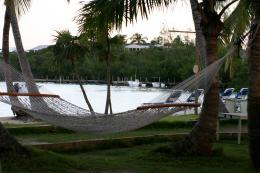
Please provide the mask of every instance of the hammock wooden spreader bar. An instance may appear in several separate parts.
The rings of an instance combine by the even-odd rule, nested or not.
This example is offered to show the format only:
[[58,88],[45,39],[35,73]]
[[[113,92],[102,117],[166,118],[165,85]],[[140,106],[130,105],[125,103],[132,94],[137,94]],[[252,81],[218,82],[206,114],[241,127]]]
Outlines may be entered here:
[[198,103],[173,103],[171,104],[156,104],[148,105],[137,107],[137,110],[154,109],[158,108],[171,107],[198,107],[202,104]]
[[60,97],[59,95],[47,94],[33,93],[23,93],[9,92],[0,92],[0,96],[25,96],[40,97],[49,97],[60,98]]

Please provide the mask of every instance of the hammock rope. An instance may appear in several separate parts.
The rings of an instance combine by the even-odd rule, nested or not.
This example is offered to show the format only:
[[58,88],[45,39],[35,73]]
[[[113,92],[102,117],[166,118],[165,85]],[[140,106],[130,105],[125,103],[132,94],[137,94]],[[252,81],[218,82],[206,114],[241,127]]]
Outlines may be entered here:
[[[0,87],[1,91],[0,96],[0,101],[16,107],[38,119],[41,119],[54,125],[76,131],[85,132],[90,132],[107,133],[133,130],[140,128],[152,123],[164,117],[186,109],[186,107],[197,107],[202,103],[187,103],[179,104],[182,102],[170,104],[168,103],[163,105],[175,90],[181,90],[185,93],[197,90],[197,88],[204,89],[204,93],[208,91],[213,80],[224,62],[226,56],[228,56],[231,52],[230,50],[225,57],[220,59],[210,65],[202,70],[197,74],[190,77],[177,85],[172,89],[158,97],[150,102],[151,105],[144,105],[136,109],[124,112],[107,115],[99,113],[92,114],[89,110],[84,109],[65,100],[55,95],[50,94],[47,92],[42,94],[34,95],[36,93],[29,93],[25,90],[24,94],[20,93],[16,94],[11,94],[6,91],[6,87]],[[7,81],[7,79],[13,81],[11,86],[13,91],[15,91],[14,84],[18,82],[26,84],[26,87],[35,85],[34,81],[30,80],[9,65],[2,61],[0,61],[0,77],[2,81]],[[17,99],[11,99],[13,98],[19,98]]]

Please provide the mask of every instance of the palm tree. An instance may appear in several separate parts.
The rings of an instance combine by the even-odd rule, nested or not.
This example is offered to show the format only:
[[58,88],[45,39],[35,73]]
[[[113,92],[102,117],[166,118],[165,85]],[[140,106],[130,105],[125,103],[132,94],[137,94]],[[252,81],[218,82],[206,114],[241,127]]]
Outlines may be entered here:
[[[222,21],[221,17],[222,18],[228,8],[238,0],[229,1],[223,4],[223,8],[218,13],[216,9],[219,2],[215,1],[203,1],[203,5],[199,4],[197,0],[190,0],[195,24],[195,29],[199,31],[197,34],[197,42],[201,42],[202,47],[199,48],[202,49],[198,51],[202,57],[206,56],[202,64],[208,65],[219,59],[217,54],[218,50],[218,40],[223,32],[224,28],[226,24],[227,20]],[[177,150],[182,151],[188,151],[193,150],[197,151],[201,153],[209,153],[212,151],[213,143],[215,138],[217,123],[218,114],[219,96],[219,88],[218,77],[216,77],[213,82],[209,90],[206,94],[204,98],[203,106],[198,123],[194,127],[190,133],[185,140],[179,143],[175,146]],[[239,4],[244,4],[245,0],[240,0]],[[238,8],[232,12],[237,14]],[[246,6],[241,6],[237,6],[241,8],[246,8]],[[203,45],[205,45],[205,52],[203,49]],[[246,26],[247,24],[246,22],[242,23]],[[238,25],[233,23],[233,25]]]
[[30,92],[35,93],[39,93],[38,89],[36,85],[32,83],[30,83],[30,81],[34,81],[33,75],[31,71],[31,68],[25,53],[22,41],[19,27],[16,14],[14,11],[14,10],[9,9],[11,10],[11,24],[14,38],[15,42],[16,48],[18,55],[20,66],[23,74],[27,77],[28,81],[28,82],[26,81],[29,93]]
[[[31,0],[22,0],[18,1],[10,0],[5,0],[6,10],[9,15],[10,15],[11,21],[10,20],[13,33],[15,43],[19,61],[22,72],[26,77],[25,80],[29,92],[34,93],[39,93],[38,89],[35,83],[34,84],[34,80],[30,65],[26,56],[23,45],[19,27],[17,18],[17,14],[18,16],[26,12],[30,6],[31,2]],[[32,100],[31,103],[32,107],[34,106]],[[42,99],[42,103],[45,104],[45,103]],[[47,107],[47,103],[46,105],[46,109]],[[66,1],[69,2],[69,0]]]
[[116,35],[110,39],[111,46],[112,45],[113,45],[117,47],[118,46],[124,46],[126,43],[126,35],[122,35],[118,34]]
[[260,45],[260,28],[259,30],[260,24],[259,25],[260,17],[260,1],[258,0],[252,0],[252,5],[251,5],[253,9],[255,17],[251,28],[251,33],[250,38],[248,43],[249,55],[249,84],[248,107],[248,114],[249,122],[248,126],[249,130],[249,140],[250,144],[249,145],[251,159],[254,167],[258,172],[260,169],[260,164],[259,166],[260,160],[260,116],[259,118],[260,112],[260,90],[259,86],[260,74],[260,59],[259,55]]
[[153,40],[152,39],[150,43],[153,45],[158,45],[159,43],[159,45],[163,44],[163,37],[161,36],[157,37],[156,36]]
[[190,1],[191,7],[194,24],[196,33],[196,53],[197,55],[196,60],[196,64],[198,64],[200,68],[202,68],[206,66],[206,62],[205,61],[207,56],[206,55],[206,48],[205,50],[206,45],[206,41],[203,34],[202,28],[200,24],[202,17],[200,13],[197,9],[198,9],[198,5],[197,1],[191,0]]
[[[10,29],[11,17],[10,10],[6,9],[5,13],[4,22],[3,32],[2,49],[3,58],[5,62],[5,63],[9,64],[9,33]],[[15,92],[13,89],[11,73],[8,69],[9,68],[6,68],[5,73],[5,78],[7,87],[7,91],[10,92]],[[10,99],[11,103],[15,103],[13,102],[19,103],[19,101],[17,97],[10,97]],[[6,8],[8,8],[7,6]]]
[[111,60],[112,56],[111,53],[110,32],[111,28],[108,22],[108,17],[106,13],[102,11],[97,11],[94,9],[89,8],[88,4],[84,5],[80,11],[77,20],[78,25],[79,23],[79,31],[83,34],[87,36],[91,39],[93,47],[98,55],[98,57],[104,60],[106,64],[107,68],[107,93],[105,110],[105,114],[108,114],[109,109],[111,114],[112,112],[111,91]]
[[147,42],[145,40],[149,39],[147,37],[143,37],[142,34],[136,33],[134,34],[130,37],[131,43],[141,44],[145,44]]
[[65,59],[70,61],[71,64],[74,72],[76,76],[78,82],[82,91],[84,98],[88,106],[91,113],[94,113],[93,109],[87,97],[86,93],[84,89],[74,62],[80,58],[84,57],[85,53],[85,49],[84,48],[80,43],[80,38],[76,36],[72,36],[69,31],[57,31],[57,35],[55,37],[56,44],[55,45],[53,48],[54,56],[55,54],[55,61],[58,66],[62,66],[61,65]]
[[[11,8],[12,8],[14,12],[15,10],[19,13],[28,8],[29,4],[30,4],[30,0],[16,1],[6,0],[5,2],[6,8],[4,24],[3,33],[3,41],[2,48],[4,60],[7,63],[9,63],[9,35],[11,20],[12,12]],[[0,149],[1,151],[0,158],[5,157],[6,157],[6,154],[14,152],[14,153],[18,154],[22,154],[26,153],[26,149],[21,146],[14,137],[13,138],[0,122]],[[11,88],[12,82],[8,70],[6,70],[5,76],[6,78],[8,92],[9,91],[13,90]],[[17,101],[17,103],[19,99],[11,97],[11,102]]]
[[[197,0],[190,0],[194,19],[198,38],[197,42],[200,47],[198,51],[202,57],[204,66],[211,64],[218,59],[217,53],[218,49],[217,43],[225,24],[223,21],[223,16],[228,8],[238,0],[230,0],[225,1],[221,0],[203,0],[202,2]],[[219,97],[219,90],[218,77],[216,77],[205,97],[201,114],[198,122],[184,141],[175,146],[180,151],[193,151],[203,153],[211,153],[216,130],[218,113]],[[110,26],[119,29],[121,28],[123,23],[132,23],[137,20],[138,12],[144,18],[148,18],[148,14],[156,7],[167,6],[174,1],[170,0],[156,0],[132,1],[126,0],[110,1],[94,0],[89,3],[86,6],[94,11],[105,10],[105,14],[108,16]],[[216,6],[220,4],[222,5],[220,11]]]
[[[12,28],[14,38],[20,66],[23,74],[26,76],[25,81],[29,92],[34,93],[39,93],[38,89],[36,85],[33,81],[34,81],[32,72],[31,71],[30,65],[27,59],[26,54],[24,50],[21,37],[18,23],[17,19],[17,15],[20,15],[26,12],[30,6],[31,0],[24,0],[20,1],[6,0],[5,3],[6,8],[6,12],[5,23],[3,33],[4,51],[9,53],[9,45],[7,46],[9,42],[9,37],[10,23]],[[18,115],[26,115],[28,114],[15,106],[12,106],[12,110]],[[10,91],[12,87],[11,86],[11,82],[10,73],[9,75],[7,70],[6,73],[6,79],[9,92]],[[36,107],[31,97],[29,97],[30,101],[32,107]],[[4,59],[8,64],[8,55],[9,54],[5,53]],[[11,102],[17,101],[18,104],[19,102],[17,98],[16,98],[11,98]],[[45,104],[45,105],[47,109],[47,104],[42,100],[42,103]]]
[[[10,23],[12,28],[12,29],[16,47],[18,55],[21,68],[24,75],[26,75],[29,80],[33,80],[33,77],[30,66],[25,53],[22,42],[18,23],[17,18],[17,14],[20,15],[26,12],[26,11],[30,6],[31,0],[14,1],[12,0],[5,0],[6,10],[6,15],[4,29],[4,33],[3,42],[5,42],[5,46],[7,46],[9,36]],[[38,92],[36,85],[28,85],[28,89],[32,92]],[[7,58],[4,59],[7,60]]]

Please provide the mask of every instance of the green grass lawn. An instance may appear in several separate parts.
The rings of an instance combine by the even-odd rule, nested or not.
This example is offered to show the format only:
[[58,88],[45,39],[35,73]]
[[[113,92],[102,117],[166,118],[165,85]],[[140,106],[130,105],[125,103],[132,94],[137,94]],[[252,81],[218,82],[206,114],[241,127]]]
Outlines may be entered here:
[[107,139],[125,137],[144,136],[151,135],[166,134],[185,133],[189,132],[193,125],[193,123],[198,117],[194,115],[184,115],[186,116],[181,116],[167,117],[155,123],[141,129],[135,131],[115,133],[111,134],[104,134],[82,133],[76,133],[71,131],[56,127],[51,126],[47,126],[41,123],[42,126],[38,126],[34,124],[20,125],[8,124],[4,124],[8,129],[19,141],[24,142],[32,141],[39,142],[47,142],[49,143],[62,142],[79,140],[100,139]]
[[161,153],[157,151],[158,148],[171,145],[168,143],[162,143],[134,146],[130,148],[117,148],[105,150],[81,151],[71,153],[58,153],[42,151],[31,148],[32,154],[30,158],[19,158],[15,157],[11,159],[11,157],[2,160],[2,164],[3,172],[10,173],[33,173],[31,172],[40,173],[57,173],[59,172],[66,173],[111,172],[123,172],[158,173],[236,173],[243,173],[250,172],[247,144],[238,145],[234,142],[230,141],[226,141],[221,143],[216,143],[215,146],[219,150],[211,156],[179,156],[172,154]]
[[[140,143],[131,143],[131,145],[121,145],[110,140],[103,144],[108,146],[90,149],[80,149],[82,150],[56,152],[44,151],[32,147],[28,148],[31,152],[30,158],[26,157],[7,156],[5,159],[1,160],[2,172],[7,173],[60,173],[87,173],[100,172],[133,173],[137,172],[144,173],[202,173],[243,173],[250,172],[248,147],[247,141],[243,140],[241,145],[236,144],[236,138],[232,138],[228,140],[221,140],[221,142],[215,143],[216,152],[211,156],[180,156],[173,154],[169,154],[172,152],[159,152],[159,148],[171,148],[172,143],[167,140],[159,140],[155,142],[151,139],[145,141]],[[52,142],[58,142],[78,140],[101,139],[109,139],[125,137],[154,135],[159,134],[171,134],[189,132],[193,126],[198,117],[193,115],[168,117],[146,127],[135,131],[129,132],[110,134],[99,134],[77,133],[51,126],[43,126],[39,127],[28,124],[23,126],[10,124],[5,125],[13,135],[15,135],[20,141],[26,140]],[[232,127],[237,125],[237,121],[226,121],[221,123],[223,126]]]
[[[140,136],[173,134],[180,133],[188,133],[192,128],[194,124],[199,117],[195,115],[183,115],[181,116],[171,116],[164,118],[158,122],[156,122],[150,125],[138,130],[128,132],[124,132],[108,134],[79,133],[73,132],[62,128],[54,127],[42,122],[37,126],[37,124],[28,124],[24,125],[20,124],[16,125],[12,124],[4,124],[8,129],[12,135],[16,136],[17,139],[23,143],[30,143],[30,141],[35,142],[44,142],[51,143],[73,141],[82,140],[105,139]],[[221,127],[237,127],[237,120],[230,120],[228,121],[221,122]]]

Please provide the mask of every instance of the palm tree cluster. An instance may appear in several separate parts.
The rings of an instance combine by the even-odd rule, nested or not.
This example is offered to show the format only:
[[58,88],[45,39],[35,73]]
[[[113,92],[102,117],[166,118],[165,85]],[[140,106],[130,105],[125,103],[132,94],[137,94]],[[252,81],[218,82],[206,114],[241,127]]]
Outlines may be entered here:
[[54,47],[53,45],[53,50],[55,58],[55,62],[57,66],[61,69],[63,68],[64,61],[65,59],[70,61],[73,70],[76,76],[78,82],[82,91],[84,98],[88,106],[89,110],[93,113],[94,113],[93,109],[88,98],[84,89],[80,78],[78,74],[77,68],[75,66],[75,62],[78,58],[79,59],[84,56],[86,50],[80,42],[81,39],[79,37],[70,35],[70,32],[65,30],[66,31],[57,31],[57,35],[55,35],[55,39],[56,43]]

